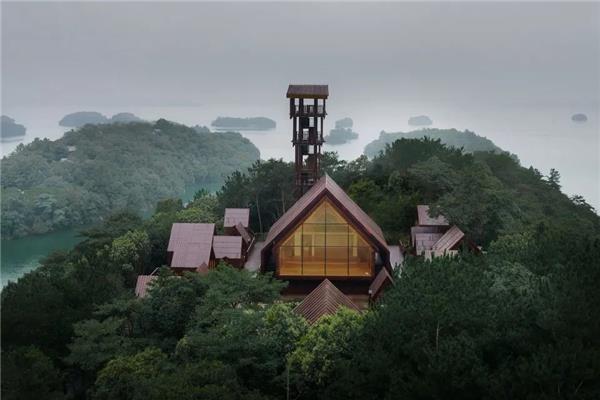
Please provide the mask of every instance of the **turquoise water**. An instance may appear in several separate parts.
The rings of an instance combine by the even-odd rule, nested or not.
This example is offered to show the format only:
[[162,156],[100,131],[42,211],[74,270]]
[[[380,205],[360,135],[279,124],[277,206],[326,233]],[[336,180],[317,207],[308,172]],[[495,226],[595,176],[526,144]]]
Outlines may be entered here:
[[[53,232],[47,234],[37,235],[11,240],[1,240],[1,258],[0,271],[2,286],[3,287],[10,281],[15,281],[24,274],[38,267],[41,259],[54,251],[61,250],[69,250],[83,239],[77,233],[83,228],[75,228],[68,230]],[[214,193],[220,188],[220,184],[212,183],[214,184],[197,184],[189,186],[181,196],[184,202],[188,202],[192,200],[196,192],[202,188]],[[148,213],[143,216],[145,218],[149,217],[152,213]]]
[[78,229],[70,229],[62,231],[39,235],[35,235],[12,240],[1,240],[1,279],[3,288],[10,281],[15,281],[24,274],[36,268],[39,264],[39,260],[54,251],[59,250],[66,250],[70,249],[83,239],[78,236]]

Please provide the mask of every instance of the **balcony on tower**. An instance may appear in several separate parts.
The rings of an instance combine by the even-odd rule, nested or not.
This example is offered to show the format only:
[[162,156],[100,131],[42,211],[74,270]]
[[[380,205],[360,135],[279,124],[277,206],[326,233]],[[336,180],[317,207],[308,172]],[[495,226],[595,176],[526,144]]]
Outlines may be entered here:
[[287,97],[290,101],[290,118],[297,117],[326,117],[326,100],[328,97],[328,85],[289,85],[287,93]]

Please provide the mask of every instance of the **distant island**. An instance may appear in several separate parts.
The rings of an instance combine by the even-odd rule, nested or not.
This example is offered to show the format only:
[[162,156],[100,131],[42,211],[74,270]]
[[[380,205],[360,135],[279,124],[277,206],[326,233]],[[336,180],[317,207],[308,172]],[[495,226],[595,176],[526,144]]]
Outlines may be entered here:
[[274,120],[264,117],[252,117],[248,118],[228,117],[219,117],[210,124],[217,129],[240,130],[268,130],[273,129],[277,126]]
[[353,119],[346,117],[335,122],[335,128],[330,130],[329,135],[325,136],[325,142],[330,145],[339,145],[347,143],[358,138],[359,137],[358,133],[352,131],[353,123]]
[[335,128],[341,129],[344,128],[352,128],[353,126],[353,121],[351,118],[347,117],[345,117],[335,122]]
[[2,140],[11,140],[21,138],[26,135],[26,130],[25,126],[16,123],[14,119],[4,115],[1,115],[1,122],[0,131]]
[[417,116],[414,116],[409,118],[408,123],[408,125],[413,126],[429,126],[433,124],[433,122],[430,117],[429,117],[425,115],[421,115]]
[[578,123],[582,123],[587,122],[588,118],[587,115],[586,115],[582,113],[578,113],[573,115],[572,114],[571,120],[574,122]]
[[200,133],[189,127],[160,119],[155,123],[141,123],[89,125],[68,132],[59,140],[37,139],[26,145],[19,145],[19,149],[1,160],[2,179],[1,230],[3,238],[13,238],[94,223],[119,210],[130,209],[140,213],[151,211],[159,200],[183,194],[188,187],[203,185],[221,185],[226,176],[249,167],[260,158],[259,150],[247,139],[235,132]]
[[81,127],[87,124],[101,124],[120,123],[143,122],[144,120],[131,113],[125,112],[115,114],[110,118],[98,112],[90,111],[81,111],[66,115],[59,121],[59,125],[64,127],[77,128]]
[[443,144],[453,147],[458,148],[462,147],[465,152],[470,153],[478,151],[490,151],[496,153],[502,153],[505,151],[497,146],[490,140],[467,130],[463,131],[459,131],[455,129],[446,129],[425,128],[407,132],[396,132],[390,133],[383,131],[380,134],[379,138],[369,143],[364,150],[364,154],[372,159],[385,149],[387,145],[401,138],[412,139],[418,139],[426,137],[433,139],[440,139]]

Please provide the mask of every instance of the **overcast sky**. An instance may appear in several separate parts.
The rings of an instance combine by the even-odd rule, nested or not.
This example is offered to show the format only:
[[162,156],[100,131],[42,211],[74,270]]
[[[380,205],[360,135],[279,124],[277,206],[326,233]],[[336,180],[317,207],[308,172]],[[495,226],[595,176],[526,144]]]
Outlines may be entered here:
[[208,101],[217,103],[279,100],[289,82],[330,83],[337,97],[352,96],[367,102],[387,100],[451,102],[456,105],[472,103],[542,105],[581,104],[599,106],[600,78],[600,4],[522,3],[352,3],[294,3],[282,4],[260,3],[10,3],[2,2],[2,100],[5,106],[76,105],[80,104],[153,106],[202,105]]

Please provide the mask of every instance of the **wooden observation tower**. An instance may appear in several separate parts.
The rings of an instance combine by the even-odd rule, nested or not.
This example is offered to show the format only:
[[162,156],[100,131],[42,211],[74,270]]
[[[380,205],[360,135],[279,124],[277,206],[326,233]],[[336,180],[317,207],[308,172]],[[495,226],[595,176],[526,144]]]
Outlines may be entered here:
[[292,142],[295,149],[295,184],[298,197],[302,195],[320,178],[321,147],[324,142],[323,137],[323,121],[326,115],[326,100],[328,96],[328,85],[289,85],[287,95],[290,102],[290,119],[293,119],[293,135]]

